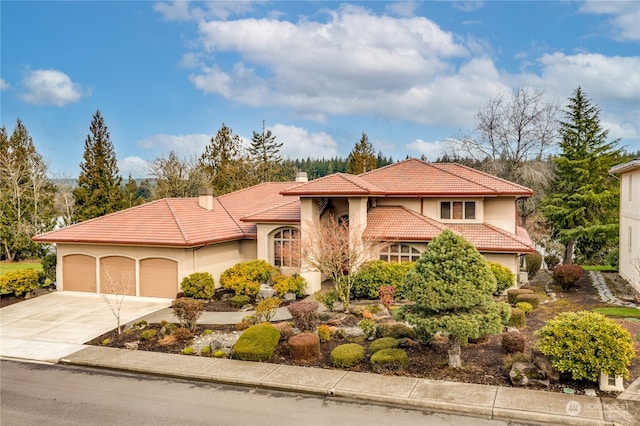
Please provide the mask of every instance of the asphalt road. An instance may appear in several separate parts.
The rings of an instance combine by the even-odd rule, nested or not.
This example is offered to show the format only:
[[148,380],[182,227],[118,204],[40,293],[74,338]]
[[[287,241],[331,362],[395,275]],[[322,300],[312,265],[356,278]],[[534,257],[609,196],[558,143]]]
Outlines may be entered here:
[[347,425],[351,426],[396,425],[506,425],[507,423],[459,416],[408,410],[384,406],[364,404],[348,400],[189,381],[168,378],[59,365],[25,363],[2,360],[0,364],[0,422],[1,426],[58,425],[249,425],[267,426],[272,425]]

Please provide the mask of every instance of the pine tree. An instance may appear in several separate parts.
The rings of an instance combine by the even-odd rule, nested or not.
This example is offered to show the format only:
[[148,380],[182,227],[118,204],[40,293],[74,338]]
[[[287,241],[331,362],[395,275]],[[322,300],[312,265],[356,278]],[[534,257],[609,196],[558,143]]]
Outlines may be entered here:
[[128,179],[126,183],[122,189],[122,208],[124,209],[132,207],[143,204],[144,200],[141,196],[137,182],[132,177],[129,173]]
[[414,269],[405,274],[404,287],[405,297],[414,303],[402,307],[401,313],[408,322],[415,326],[419,339],[425,343],[429,343],[437,332],[445,333],[449,340],[449,365],[453,367],[461,367],[461,343],[470,338],[478,338],[485,334],[496,334],[502,331],[505,322],[509,319],[510,309],[507,304],[494,302],[492,297],[497,285],[495,277],[486,261],[476,248],[462,237],[446,229],[430,243],[427,249],[417,261]]
[[373,145],[369,142],[367,134],[363,132],[360,140],[354,147],[349,155],[348,162],[347,173],[356,174],[360,174],[377,168],[377,157]]
[[117,161],[108,129],[99,110],[94,114],[90,127],[90,132],[85,141],[84,160],[80,165],[81,171],[78,181],[78,187],[74,190],[75,204],[74,219],[75,223],[108,214],[120,210],[122,205],[122,199],[120,187],[122,179],[118,172]]
[[0,127],[0,240],[6,258],[11,261],[21,257],[30,257],[37,256],[39,246],[31,241],[31,237],[39,233],[47,231],[53,228],[56,216],[54,200],[56,190],[55,186],[47,176],[47,165],[35,148],[32,139],[22,121],[18,118],[16,126],[9,139],[4,126]]
[[216,135],[207,146],[199,161],[199,165],[208,175],[215,194],[221,195],[247,187],[257,183],[250,170],[250,162],[248,156],[243,153],[241,140],[239,136],[234,134],[232,130],[223,123],[221,128]]
[[607,142],[608,130],[602,129],[599,118],[600,109],[592,104],[579,86],[570,98],[564,114],[564,121],[560,121],[561,153],[554,159],[557,172],[557,176],[552,191],[543,203],[543,212],[554,231],[554,236],[566,246],[564,263],[572,263],[574,256],[574,250],[583,257],[583,261],[597,261],[596,257],[601,256],[608,247],[617,244],[618,234],[618,208],[619,188],[615,179],[607,171],[618,162],[622,150],[617,147],[618,141]]
[[255,168],[256,177],[259,182],[268,182],[280,180],[283,170],[282,158],[279,154],[280,149],[284,144],[276,142],[276,136],[272,134],[271,130],[266,130],[264,120],[261,134],[253,131],[253,135],[251,145],[248,150],[253,164]]

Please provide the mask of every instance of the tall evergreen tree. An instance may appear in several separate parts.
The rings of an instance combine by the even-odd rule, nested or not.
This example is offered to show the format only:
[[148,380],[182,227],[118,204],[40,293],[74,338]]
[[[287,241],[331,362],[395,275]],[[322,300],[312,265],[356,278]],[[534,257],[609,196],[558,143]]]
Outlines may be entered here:
[[211,140],[210,144],[206,148],[199,161],[199,165],[208,175],[215,194],[220,195],[238,190],[252,185],[257,183],[250,170],[250,162],[248,157],[243,151],[241,138],[223,123],[221,128]]
[[592,104],[579,86],[570,98],[564,114],[564,121],[560,121],[561,153],[555,159],[557,177],[551,193],[544,201],[543,212],[554,231],[556,238],[566,246],[564,263],[572,263],[575,251],[582,256],[584,261],[595,261],[599,254],[609,246],[617,244],[618,234],[618,207],[619,187],[615,179],[607,171],[618,162],[621,151],[617,146],[618,140],[607,142],[608,131],[602,128],[599,118],[600,109]]
[[255,168],[256,177],[259,182],[268,182],[280,180],[283,170],[283,164],[282,159],[279,153],[283,143],[276,142],[276,136],[272,134],[271,130],[266,130],[264,120],[261,133],[253,131],[252,143],[248,149],[252,163]]
[[122,189],[122,208],[124,209],[140,205],[144,203],[144,200],[140,194],[139,187],[136,181],[132,177],[129,173],[128,179],[126,183]]
[[83,156],[84,160],[80,165],[81,171],[78,181],[78,187],[74,190],[75,206],[73,221],[78,222],[105,215],[120,210],[122,206],[121,185],[122,179],[120,175],[114,150],[108,129],[99,110],[93,116],[90,126],[90,132],[85,141],[85,147]]
[[8,139],[5,127],[0,127],[0,240],[3,250],[4,257],[11,261],[21,257],[30,257],[38,255],[38,246],[31,241],[31,236],[52,229],[55,223],[56,214],[54,200],[56,190],[55,186],[47,176],[47,165],[35,148],[32,139],[22,121],[18,119],[12,135]]
[[363,132],[360,140],[354,147],[349,155],[347,173],[356,174],[360,174],[377,168],[377,157],[373,146],[369,141],[368,137],[365,132]]

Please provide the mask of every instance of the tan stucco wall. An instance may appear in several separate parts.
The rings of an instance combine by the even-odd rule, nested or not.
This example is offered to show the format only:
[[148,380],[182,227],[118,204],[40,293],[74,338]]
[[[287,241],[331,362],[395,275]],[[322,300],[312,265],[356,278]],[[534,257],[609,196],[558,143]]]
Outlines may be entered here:
[[517,211],[514,197],[499,197],[495,198],[484,198],[484,222],[505,230],[512,233],[516,233],[516,225]]
[[514,281],[513,286],[516,286],[519,270],[519,256],[515,254],[488,253],[487,253],[480,253],[483,254],[487,261],[495,262],[500,263],[505,266],[509,268],[514,274]]
[[619,258],[619,274],[631,284],[640,293],[640,169],[636,169],[620,175],[620,213]]

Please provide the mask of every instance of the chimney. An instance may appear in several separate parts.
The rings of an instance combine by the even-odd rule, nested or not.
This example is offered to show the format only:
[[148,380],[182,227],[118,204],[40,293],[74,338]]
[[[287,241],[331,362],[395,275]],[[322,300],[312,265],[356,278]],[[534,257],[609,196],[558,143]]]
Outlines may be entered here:
[[214,198],[213,196],[214,192],[212,188],[208,187],[200,187],[198,193],[198,198],[199,206],[209,211],[213,210],[213,204]]
[[300,171],[296,173],[296,177],[295,181],[298,182],[302,183],[303,182],[308,182],[307,172]]

